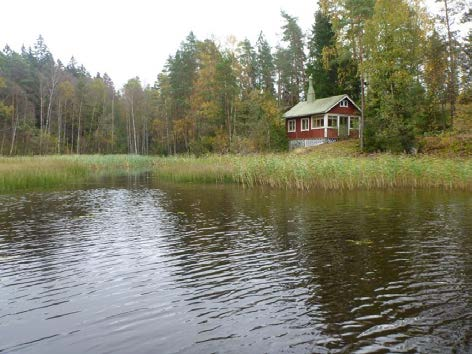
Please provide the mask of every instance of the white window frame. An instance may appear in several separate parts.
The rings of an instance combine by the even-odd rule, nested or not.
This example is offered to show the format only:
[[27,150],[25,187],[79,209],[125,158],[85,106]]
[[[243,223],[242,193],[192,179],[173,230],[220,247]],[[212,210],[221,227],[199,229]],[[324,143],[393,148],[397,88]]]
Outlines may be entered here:
[[340,102],[340,107],[347,107],[349,106],[348,99],[345,99]]
[[[336,129],[338,128],[339,124],[339,116],[332,115],[328,115],[327,122],[327,128]],[[336,124],[335,126],[331,126],[330,127],[329,122],[330,118],[331,120],[335,119],[336,120]]]
[[[290,132],[296,132],[296,120],[294,119],[289,119],[287,123],[287,131]],[[291,125],[293,122],[293,129],[291,129]]]
[[[311,117],[311,128],[312,130],[317,129],[324,129],[324,117],[322,116],[315,116]],[[322,125],[320,126],[316,126],[316,124],[314,123],[316,120],[320,120],[322,123]]]
[[[350,116],[349,119],[349,130],[359,130],[360,120],[361,119],[357,116]],[[353,128],[351,124],[351,119],[353,119],[357,120],[357,128]]]
[[[308,118],[302,118],[300,124],[301,131],[309,131],[310,129],[310,119]],[[307,127],[305,128],[304,129],[303,124],[306,120],[307,124]]]

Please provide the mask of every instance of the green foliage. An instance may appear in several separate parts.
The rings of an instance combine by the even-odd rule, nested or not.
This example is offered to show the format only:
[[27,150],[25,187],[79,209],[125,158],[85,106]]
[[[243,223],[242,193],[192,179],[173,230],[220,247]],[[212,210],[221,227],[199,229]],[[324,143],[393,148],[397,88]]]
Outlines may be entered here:
[[[5,104],[5,102],[0,101],[0,122],[10,116],[12,112],[12,107]],[[6,88],[6,84],[5,79],[0,76],[0,90]]]
[[285,47],[278,47],[275,62],[278,74],[279,100],[283,106],[292,106],[299,102],[301,95],[304,90],[305,82],[304,77],[305,67],[304,38],[303,33],[297,22],[297,19],[282,11],[281,15],[284,21],[282,28],[282,37]]
[[[274,96],[274,64],[270,46],[261,33],[255,50],[248,40],[241,42],[238,50],[223,48],[212,40],[198,41],[191,32],[174,55],[170,56],[164,71],[157,76],[157,80],[153,87],[144,87],[138,77],[130,79],[120,91],[116,90],[110,76],[98,73],[93,77],[73,57],[65,67],[59,62],[55,62],[43,38],[39,37],[33,48],[23,49],[19,54],[7,47],[0,54],[0,142],[0,154],[102,153],[125,152],[137,154],[159,153],[164,154],[187,153],[228,152],[236,141],[247,141],[255,150],[279,149],[281,131],[280,116]],[[251,94],[256,90],[269,96],[272,107],[269,115],[264,108],[259,115],[259,108],[264,105]],[[248,106],[250,101],[255,104],[254,109],[241,112],[237,107]]]
[[256,84],[257,88],[262,90],[272,95],[276,94],[275,93],[274,86],[274,74],[275,68],[274,59],[271,52],[271,48],[269,44],[265,38],[262,32],[261,32],[257,41],[256,46],[257,50],[256,57]]
[[409,152],[414,146],[415,128],[416,122],[422,119],[423,95],[423,88],[418,80],[420,65],[422,61],[422,46],[424,34],[418,24],[416,14],[404,0],[379,0],[376,4],[374,14],[371,20],[367,23],[365,39],[369,58],[365,62],[365,69],[366,75],[369,79],[369,93],[367,97],[366,126],[366,147],[371,150],[387,150],[397,152],[405,151]]
[[[362,106],[365,102],[367,148],[372,151],[411,151],[416,142],[415,136],[444,131],[453,127],[458,132],[465,133],[463,114],[456,113],[455,96],[460,88],[459,103],[472,102],[471,73],[471,33],[464,39],[459,38],[444,17],[434,22],[422,9],[419,1],[399,0],[320,0],[308,45],[309,57],[305,58],[305,38],[296,18],[282,12],[282,26],[281,41],[274,52],[262,32],[254,45],[247,39],[240,42],[234,39],[225,47],[211,39],[198,40],[191,31],[174,54],[170,55],[163,71],[159,73],[153,87],[144,87],[138,78],[131,78],[121,90],[117,90],[107,73],[92,75],[72,57],[66,66],[55,59],[41,35],[30,49],[23,47],[18,54],[7,46],[0,53],[0,154],[79,154],[102,153],[165,154],[192,153],[200,156],[209,153],[275,151],[287,149],[287,139],[281,113],[303,99],[307,75],[313,75],[318,98],[346,93]],[[444,37],[433,31],[434,24],[443,24]],[[449,14],[457,19],[459,7],[449,9]],[[361,93],[361,81],[366,82],[365,99]],[[470,12],[465,9],[459,14],[468,20]],[[441,5],[460,2],[455,0],[441,0]]]
[[[461,103],[468,103],[472,102],[472,28],[468,33],[464,41],[463,45],[463,49],[461,53],[460,59],[460,63],[462,71],[462,82],[463,90],[459,98]],[[470,9],[468,15],[470,18],[472,11],[472,9]]]
[[335,34],[328,16],[320,10],[315,13],[315,22],[312,31],[312,36],[309,42],[309,62],[307,71],[307,75],[314,77],[314,87],[317,98],[323,98],[339,94],[338,79],[338,73],[337,75],[338,66],[335,46],[336,42]]
[[197,46],[198,42],[192,31],[186,38],[186,41],[182,42],[179,49],[174,56],[169,58],[167,66],[168,67],[170,90],[172,94],[172,108],[174,116],[183,116],[189,108],[189,103],[188,101],[192,93],[197,70]]
[[349,51],[344,48],[342,49],[338,49],[338,55],[336,59],[337,65],[337,78],[338,94],[347,94],[356,101],[360,101],[360,80],[358,70],[358,62],[354,59]]
[[256,88],[257,62],[256,53],[249,40],[246,39],[239,44],[239,53],[238,60],[241,68],[240,81],[241,90],[243,95],[245,95],[252,90]]
[[447,116],[444,108],[447,100],[447,59],[448,57],[446,44],[436,31],[433,31],[432,35],[428,37],[425,47],[424,58],[425,58],[424,67],[424,79],[426,87],[425,102],[425,115],[423,120],[418,122],[418,126],[421,131],[434,131],[445,130],[447,125]]
[[[273,76],[274,69],[270,47],[261,33],[257,45],[257,52],[248,39],[237,45],[235,50],[220,48],[213,40],[196,41],[194,54],[197,65],[193,74],[192,89],[188,97],[178,96],[178,92],[172,89],[172,77],[181,77],[186,68],[175,64],[175,59],[171,58],[166,72],[159,75],[155,88],[158,106],[153,126],[157,135],[160,130],[162,148],[170,152],[187,152],[200,156],[209,152],[224,153],[230,151],[264,151],[270,149],[279,149],[282,143],[280,137],[282,129],[279,109],[272,93],[274,89]],[[176,105],[180,106],[180,110],[169,108]],[[162,134],[163,129],[166,133]]]

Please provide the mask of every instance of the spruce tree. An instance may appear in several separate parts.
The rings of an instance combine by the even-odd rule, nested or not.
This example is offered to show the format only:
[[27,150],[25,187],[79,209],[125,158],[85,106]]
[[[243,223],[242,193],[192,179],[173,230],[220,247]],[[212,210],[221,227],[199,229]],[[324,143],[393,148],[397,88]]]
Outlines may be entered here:
[[302,93],[304,88],[305,80],[305,61],[306,59],[304,51],[304,36],[302,31],[295,18],[282,11],[281,15],[285,21],[282,27],[282,39],[285,44],[285,48],[279,49],[278,58],[279,86],[283,93],[281,96],[283,99],[282,105],[287,106],[292,106],[299,102]]
[[269,44],[265,38],[263,33],[261,32],[258,38],[256,45],[257,52],[256,55],[256,84],[258,88],[272,95],[275,93],[274,88],[274,74],[275,70],[274,59],[271,52],[271,48]]
[[315,22],[312,29],[312,35],[308,45],[309,47],[309,62],[307,70],[308,76],[313,76],[314,80],[314,87],[316,95],[319,98],[331,96],[337,94],[339,91],[337,84],[337,69],[336,56],[331,54],[335,51],[335,34],[332,28],[332,25],[328,17],[319,9],[315,15]]

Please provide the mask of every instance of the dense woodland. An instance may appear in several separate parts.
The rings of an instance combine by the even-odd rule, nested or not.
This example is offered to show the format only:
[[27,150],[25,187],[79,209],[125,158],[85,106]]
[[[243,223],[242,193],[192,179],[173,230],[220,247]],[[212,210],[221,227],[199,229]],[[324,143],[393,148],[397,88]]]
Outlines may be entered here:
[[224,44],[209,39],[201,40],[191,33],[184,39],[176,53],[170,56],[163,71],[158,74],[154,86],[143,87],[138,77],[132,78],[121,88],[116,88],[107,73],[92,75],[72,57],[67,65],[55,59],[41,35],[32,47],[16,52],[6,46],[0,53],[0,155],[28,154],[117,153],[152,154],[249,152],[282,150],[287,148],[282,113],[305,97],[307,76],[313,75],[317,98],[344,93],[349,94],[365,111],[364,148],[368,150],[408,151],[415,145],[415,136],[453,130],[457,104],[472,101],[472,30],[465,37],[457,30],[471,21],[471,2],[456,0],[438,0],[443,14],[435,17],[428,13],[420,0],[319,0],[313,26],[305,32],[294,17],[282,12],[282,35],[278,44],[273,48],[261,32],[256,42],[231,40]]

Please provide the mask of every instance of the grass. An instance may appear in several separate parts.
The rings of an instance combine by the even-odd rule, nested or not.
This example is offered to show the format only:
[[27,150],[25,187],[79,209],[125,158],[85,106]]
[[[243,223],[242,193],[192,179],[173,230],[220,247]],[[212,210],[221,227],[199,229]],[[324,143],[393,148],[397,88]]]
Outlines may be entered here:
[[424,137],[419,140],[420,141],[421,151],[425,154],[446,157],[472,157],[472,134],[451,134],[446,133],[435,136]]
[[367,189],[392,188],[431,188],[472,190],[472,159],[451,158],[425,155],[416,157],[400,155],[379,154],[370,156],[358,154],[354,142],[342,142],[337,148],[334,143],[314,150],[279,154],[265,154],[245,156],[231,155],[211,155],[199,158],[185,156],[163,157],[151,157],[131,155],[91,155],[0,158],[0,193],[35,188],[50,188],[82,182],[91,177],[135,173],[151,170],[157,178],[179,182],[218,183],[236,183],[249,187],[260,185],[286,189],[314,190]]
[[160,158],[156,160],[155,169],[155,175],[160,177],[178,182],[230,182],[237,183],[250,187],[258,185],[287,189],[314,190],[318,189],[327,190],[348,189],[411,188],[435,188],[472,190],[472,160],[439,158],[428,156],[414,157],[384,154],[371,156],[344,157],[322,156],[317,153],[310,153],[305,155],[283,154],[275,154],[248,156],[210,156],[197,159],[186,157]]
[[419,139],[420,150],[426,154],[445,157],[472,157],[472,103],[466,104],[458,104],[456,107],[456,116],[454,120],[454,130],[445,132],[431,136],[423,137]]
[[154,159],[149,157],[130,155],[82,155],[78,156],[72,155],[69,156],[64,155],[60,156],[9,157],[0,158],[0,193],[22,190],[40,188],[54,188],[59,186],[68,185],[81,182],[92,176],[122,174],[133,172],[137,172],[151,169]]
[[300,155],[310,155],[322,157],[355,157],[360,156],[359,142],[356,140],[343,140],[335,143],[325,144],[320,145],[313,147],[296,149],[292,151],[293,154]]
[[465,104],[458,104],[456,107],[456,115],[454,123],[454,129],[455,133],[460,134],[472,134],[472,103]]

